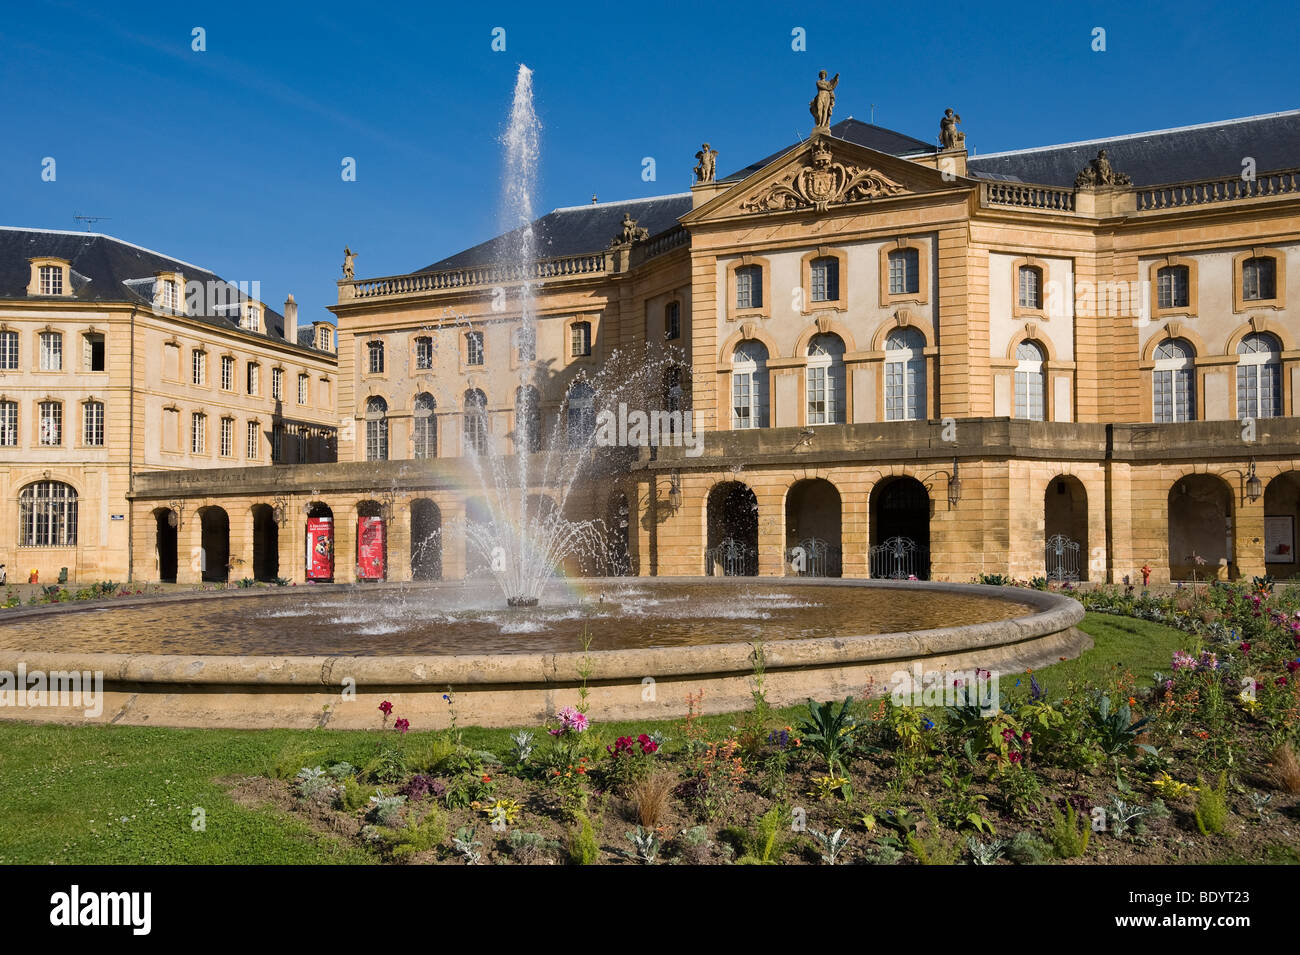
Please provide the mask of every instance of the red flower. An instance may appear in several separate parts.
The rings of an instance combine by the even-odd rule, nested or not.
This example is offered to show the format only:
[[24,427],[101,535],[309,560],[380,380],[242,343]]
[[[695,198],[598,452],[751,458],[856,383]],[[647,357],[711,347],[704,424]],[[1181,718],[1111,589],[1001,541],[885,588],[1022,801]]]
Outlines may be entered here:
[[1022,755],[1019,751],[1013,751],[1008,754],[1011,764],[1017,764],[1021,761]]
[[1300,669],[1300,660],[1293,660],[1286,663],[1287,670],[1293,673]]
[[1242,642],[1238,648],[1244,653],[1248,653],[1251,648],[1251,644],[1248,642]]
[[482,783],[489,783],[491,780],[491,776],[485,773],[482,777]]
[[409,721],[404,718],[399,718],[394,723],[394,729],[402,733],[406,733],[409,729]]
[[383,712],[385,716],[391,715],[393,708],[393,704],[389,701],[385,700],[377,707]]
[[1282,686],[1286,685],[1288,681],[1286,676],[1280,676],[1275,680],[1276,685]]

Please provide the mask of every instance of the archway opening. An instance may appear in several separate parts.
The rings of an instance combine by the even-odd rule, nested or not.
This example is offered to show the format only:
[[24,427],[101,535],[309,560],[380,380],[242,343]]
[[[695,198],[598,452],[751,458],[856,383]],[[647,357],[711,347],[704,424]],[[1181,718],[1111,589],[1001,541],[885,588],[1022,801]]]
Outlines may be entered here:
[[732,481],[716,485],[710,492],[707,503],[707,535],[706,572],[711,576],[755,576],[758,572],[758,507],[755,493],[742,482]]
[[332,581],[334,577],[334,516],[332,510],[328,505],[318,502],[313,502],[308,509],[306,536],[305,575],[308,580],[317,581]]
[[368,500],[357,504],[357,548],[356,555],[357,577],[358,581],[380,581],[386,579],[387,569],[387,537],[383,507],[379,502]]
[[1054,581],[1084,581],[1088,579],[1088,511],[1086,490],[1076,477],[1061,474],[1047,483],[1044,498],[1044,572],[1047,579]]
[[807,479],[795,483],[788,492],[785,507],[786,549],[787,573],[800,576],[837,577],[842,576],[842,502],[837,488],[825,479]]
[[1201,581],[1232,576],[1232,532],[1233,506],[1231,490],[1223,480],[1210,474],[1187,475],[1175,482],[1168,495],[1168,538],[1170,579],[1175,581],[1190,580]]
[[159,581],[175,583],[177,579],[178,565],[178,514],[170,508],[158,508],[153,512],[156,522],[156,551]]
[[1266,573],[1278,579],[1287,579],[1300,576],[1300,564],[1296,556],[1296,526],[1300,518],[1300,472],[1290,471],[1279,475],[1269,482],[1264,492],[1264,550]]
[[888,479],[878,484],[871,495],[870,514],[870,576],[874,578],[901,579],[930,579],[930,522],[932,503],[926,487],[915,478],[903,476]]
[[276,581],[279,577],[279,526],[275,519],[273,507],[266,504],[257,504],[252,508],[253,528],[253,577],[259,581]]
[[202,508],[199,512],[201,527],[200,571],[202,580],[206,582],[228,582],[230,572],[229,519],[225,509],[213,506]]
[[411,567],[413,580],[439,580],[442,576],[442,521],[440,508],[434,501],[427,499],[415,499],[411,505]]

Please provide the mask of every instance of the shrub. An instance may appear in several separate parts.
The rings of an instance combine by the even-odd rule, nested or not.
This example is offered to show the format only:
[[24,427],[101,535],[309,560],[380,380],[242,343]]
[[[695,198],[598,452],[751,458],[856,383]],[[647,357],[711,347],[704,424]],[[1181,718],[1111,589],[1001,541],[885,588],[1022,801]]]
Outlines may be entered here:
[[536,864],[549,855],[560,848],[559,843],[553,840],[549,840],[540,834],[516,829],[511,831],[506,840],[509,852],[514,859],[521,864],[529,865]]
[[1052,857],[1052,848],[1043,840],[1033,833],[1028,831],[1023,831],[1016,834],[1011,840],[1005,852],[1006,857],[1017,864],[1026,865],[1038,865],[1048,863]]
[[322,768],[318,766],[313,768],[304,768],[295,776],[295,781],[299,794],[305,799],[310,800],[333,795],[334,789],[330,779]]
[[1030,816],[1042,808],[1045,802],[1037,775],[1022,763],[1009,768],[998,776],[998,782],[1002,804],[1006,811],[1012,815],[1023,818]]
[[389,827],[395,827],[400,820],[402,811],[407,801],[405,796],[386,796],[378,792],[369,799],[371,808],[369,814],[372,820],[380,826]]
[[1067,802],[1064,815],[1057,806],[1051,808],[1049,821],[1046,833],[1048,839],[1057,855],[1063,859],[1080,857],[1085,853],[1089,842],[1091,831],[1088,818],[1076,813],[1073,805]]
[[568,832],[568,854],[570,863],[574,865],[589,865],[596,864],[600,855],[600,848],[595,836],[593,827],[588,817],[582,813],[578,813],[574,825]]
[[354,812],[368,805],[370,797],[377,792],[374,788],[363,784],[354,777],[343,777],[338,793],[338,805],[347,812]]
[[1206,786],[1203,780],[1198,780],[1201,784],[1194,813],[1198,830],[1204,835],[1213,835],[1221,833],[1225,830],[1229,813],[1226,792],[1226,774],[1220,773],[1215,786]]
[[380,750],[379,754],[364,766],[363,774],[377,782],[392,784],[401,780],[408,773],[403,753],[396,749],[385,746]]
[[726,828],[721,835],[735,850],[739,856],[738,864],[751,864],[774,865],[789,849],[790,843],[780,839],[781,832],[785,831],[789,813],[783,806],[772,806],[758,821],[753,831],[737,826]]
[[427,774],[417,773],[410,778],[402,787],[398,789],[398,793],[405,796],[412,802],[418,802],[430,797],[437,799],[441,798],[446,792],[446,786],[439,780]]
[[1288,743],[1283,743],[1272,753],[1273,774],[1278,787],[1286,792],[1293,794],[1300,793],[1300,760],[1297,760],[1294,748]]
[[632,784],[629,794],[629,801],[636,823],[647,828],[655,828],[663,818],[667,810],[675,780],[672,773],[661,771]]
[[380,825],[372,827],[371,840],[381,844],[394,860],[401,861],[440,845],[445,840],[447,827],[446,818],[435,806],[422,819],[405,826],[393,828]]
[[955,865],[961,853],[961,844],[955,834],[935,826],[924,832],[912,832],[907,834],[905,841],[907,848],[915,855],[922,865]]
[[347,777],[351,777],[357,775],[357,769],[351,764],[345,761],[341,761],[330,765],[327,771],[330,776],[336,781],[340,781]]
[[852,714],[852,697],[848,696],[838,707],[831,701],[820,703],[808,699],[808,717],[801,719],[799,725],[803,740],[807,744],[825,760],[828,772],[834,776],[846,775],[844,761],[859,725]]

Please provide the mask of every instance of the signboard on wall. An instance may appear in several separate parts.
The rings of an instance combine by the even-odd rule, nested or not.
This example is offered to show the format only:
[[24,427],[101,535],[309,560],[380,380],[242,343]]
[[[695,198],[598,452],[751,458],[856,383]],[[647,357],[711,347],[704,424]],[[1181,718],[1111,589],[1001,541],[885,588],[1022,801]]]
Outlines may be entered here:
[[309,517],[307,522],[306,555],[306,575],[309,580],[330,580],[333,576],[333,521],[331,517]]
[[1266,516],[1264,521],[1265,563],[1295,563],[1294,517],[1290,515],[1282,516]]

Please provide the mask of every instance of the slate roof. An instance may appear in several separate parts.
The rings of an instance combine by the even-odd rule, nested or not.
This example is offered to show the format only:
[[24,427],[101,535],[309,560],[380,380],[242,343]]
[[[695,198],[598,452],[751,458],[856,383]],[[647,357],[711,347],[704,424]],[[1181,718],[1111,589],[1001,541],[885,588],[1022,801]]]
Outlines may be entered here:
[[[621,233],[623,214],[630,214],[639,227],[646,228],[652,237],[676,227],[678,219],[692,209],[691,193],[559,208],[534,221],[533,225],[538,258],[548,258],[600,251],[608,248],[612,238]],[[417,271],[426,272],[494,264],[506,258],[517,243],[520,230],[515,230],[434,263]]]
[[[156,272],[181,271],[186,281],[200,283],[195,308],[188,316],[217,326],[238,329],[239,303],[249,298],[239,288],[206,269],[103,234],[0,226],[0,299],[37,299],[26,294],[30,278],[30,258],[46,256],[64,259],[70,263],[72,297],[75,301],[152,305]],[[263,305],[264,333],[242,332],[284,342],[283,315]],[[311,348],[314,330],[309,322],[298,329],[297,344]]]
[[968,158],[968,173],[974,177],[1072,187],[1077,174],[1104,147],[1114,169],[1130,175],[1135,185],[1143,186],[1240,175],[1244,157],[1253,157],[1259,172],[1300,166],[1300,109],[1197,125],[1124,135],[1074,143],[978,155]]
[[[905,134],[854,119],[849,117],[831,126],[830,133],[832,137],[895,156],[913,156],[937,151],[937,145],[927,143]],[[792,143],[784,148],[719,180],[721,182],[735,182],[743,179],[779,158],[798,144]]]

